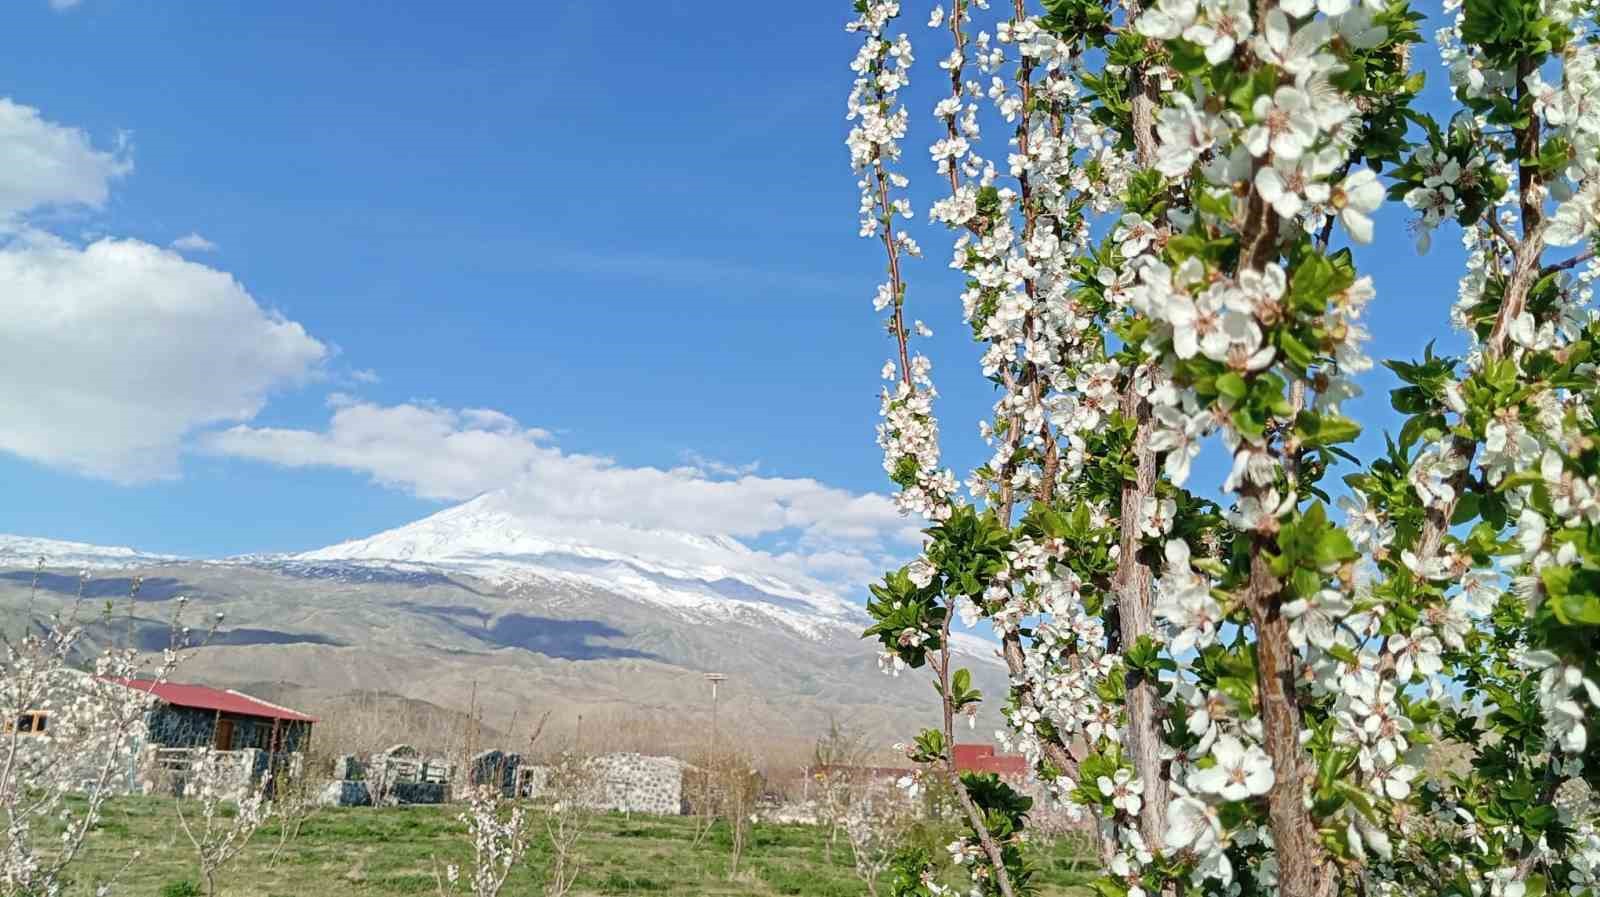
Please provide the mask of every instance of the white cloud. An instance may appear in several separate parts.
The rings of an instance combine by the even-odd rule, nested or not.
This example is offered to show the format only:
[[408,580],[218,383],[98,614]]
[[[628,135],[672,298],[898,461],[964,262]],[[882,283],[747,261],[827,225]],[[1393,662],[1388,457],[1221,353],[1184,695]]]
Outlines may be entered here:
[[182,251],[191,252],[211,252],[220,248],[213,242],[196,232],[192,232],[171,242],[172,248]]
[[112,152],[96,149],[85,132],[44,120],[37,109],[0,97],[0,228],[15,230],[26,211],[78,207],[100,208],[108,201],[111,182],[133,170],[124,144]]
[[[0,450],[49,465],[122,483],[175,476],[184,442],[197,428],[251,420],[274,388],[311,375],[330,352],[296,323],[262,307],[229,275],[139,240],[98,236],[71,243],[38,228],[43,213],[102,208],[108,202],[112,182],[133,170],[125,138],[112,150],[97,149],[84,131],[47,121],[38,110],[0,97],[0,288],[6,311],[0,327]],[[173,244],[196,250],[211,246],[203,237],[192,233]],[[63,10],[76,3],[53,0],[52,6]]]
[[81,0],[49,0],[49,4],[52,9],[58,11],[66,11],[75,8],[80,5]]
[[83,248],[32,230],[0,247],[0,280],[7,309],[0,328],[0,449],[53,466],[125,483],[174,476],[184,439],[200,427],[251,420],[274,388],[307,377],[330,352],[299,325],[261,307],[229,274],[186,260],[175,253],[137,240],[101,239]]
[[680,453],[680,458],[690,467],[709,476],[738,477],[756,473],[760,467],[759,461],[742,464],[733,464],[709,457],[692,450],[687,450]]
[[[384,406],[336,395],[331,419],[324,430],[235,427],[205,436],[204,445],[213,452],[294,467],[337,467],[365,474],[378,483],[428,499],[456,501],[497,489],[530,525],[620,552],[654,554],[697,564],[758,565],[777,575],[860,581],[880,571],[887,555],[905,552],[918,538],[916,525],[898,514],[888,496],[852,493],[808,478],[759,477],[747,473],[732,479],[711,479],[695,468],[628,467],[602,456],[565,452],[553,443],[549,431],[525,427],[506,415],[482,409],[454,410],[423,402]],[[787,544],[776,552],[755,551],[741,541],[771,537]]]
[[460,500],[510,483],[545,452],[539,443],[549,435],[542,430],[520,428],[509,417],[479,410],[457,411],[420,403],[381,407],[338,394],[330,398],[334,416],[326,432],[240,426],[207,435],[204,445],[211,451],[267,461],[290,467],[323,466],[344,468],[365,473],[381,484],[433,500]]

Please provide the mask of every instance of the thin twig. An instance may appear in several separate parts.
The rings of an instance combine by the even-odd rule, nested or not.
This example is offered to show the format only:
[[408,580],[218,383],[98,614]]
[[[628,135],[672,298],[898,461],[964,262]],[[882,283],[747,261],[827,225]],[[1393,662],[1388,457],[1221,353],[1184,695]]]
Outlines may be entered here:
[[937,671],[940,686],[945,744],[944,765],[955,793],[964,810],[981,846],[992,865],[996,883],[1003,897],[1015,897],[1015,891],[1004,863],[1004,852],[988,829],[982,814],[967,789],[955,762],[954,711],[950,689],[950,633],[953,614],[947,611],[943,620],[939,667]]
[[1499,221],[1496,213],[1492,209],[1485,217],[1489,227],[1506,245],[1510,252],[1514,254],[1520,250],[1520,241],[1508,232]]
[[1575,256],[1558,263],[1551,264],[1540,270],[1541,277],[1571,269],[1588,262],[1595,257],[1595,249],[1591,246]]

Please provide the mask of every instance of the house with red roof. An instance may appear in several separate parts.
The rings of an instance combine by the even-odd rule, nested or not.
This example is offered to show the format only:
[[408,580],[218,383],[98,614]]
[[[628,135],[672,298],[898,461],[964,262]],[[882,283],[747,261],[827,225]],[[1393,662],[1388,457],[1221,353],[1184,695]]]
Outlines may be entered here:
[[[145,714],[145,734],[125,772],[113,778],[108,786],[116,793],[183,793],[197,749],[209,749],[228,753],[224,785],[243,795],[258,781],[275,781],[284,770],[300,770],[316,719],[308,715],[237,691],[190,684],[142,679],[100,679],[95,683],[101,692],[108,683],[147,693],[152,700]],[[77,745],[70,738],[56,739],[58,730],[73,731],[72,725],[55,726],[51,709],[23,711],[15,720],[1,720],[0,732],[27,736],[24,748],[35,756],[56,756],[70,771],[82,759],[84,787],[92,787],[99,773],[98,758],[77,756]],[[73,697],[87,691],[75,681],[93,679],[88,673],[69,671],[63,673],[56,706],[69,706]]]
[[147,743],[164,748],[189,748],[210,747],[220,751],[259,750],[269,754],[298,753],[308,746],[315,719],[309,715],[229,689],[218,689],[200,685],[132,679],[122,683],[129,687],[149,692],[157,701],[148,718]]

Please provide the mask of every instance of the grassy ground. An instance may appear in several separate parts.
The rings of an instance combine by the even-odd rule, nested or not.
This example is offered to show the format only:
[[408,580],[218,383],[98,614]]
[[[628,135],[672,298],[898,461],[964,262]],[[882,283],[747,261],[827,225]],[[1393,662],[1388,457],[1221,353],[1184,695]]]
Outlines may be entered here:
[[[729,878],[731,843],[727,829],[718,825],[695,847],[693,819],[611,815],[601,816],[581,847],[587,859],[573,897],[638,894],[665,897],[763,897],[778,895],[849,897],[866,894],[865,884],[856,876],[842,835],[830,863],[825,851],[826,832],[811,826],[757,824],[737,876]],[[224,897],[322,897],[326,895],[402,895],[435,893],[434,864],[465,861],[470,850],[453,808],[445,807],[323,809],[306,821],[300,835],[277,852],[280,834],[271,823],[262,829],[240,857],[219,878]],[[93,894],[93,883],[127,864],[132,850],[141,850],[141,859],[123,874],[115,893],[138,897],[186,897],[199,893],[192,849],[177,825],[171,800],[127,799],[112,805],[75,872],[78,882],[67,895]],[[1084,895],[1083,874],[1069,844],[1035,849],[1040,897]],[[542,894],[540,873],[547,855],[541,841],[509,882],[504,897],[532,897]],[[949,831],[924,830],[914,835],[932,846],[949,841]]]

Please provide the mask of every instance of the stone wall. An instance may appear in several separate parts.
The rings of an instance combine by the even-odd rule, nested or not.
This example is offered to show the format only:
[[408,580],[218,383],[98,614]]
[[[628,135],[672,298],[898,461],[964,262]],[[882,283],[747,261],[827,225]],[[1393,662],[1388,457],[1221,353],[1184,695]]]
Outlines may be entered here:
[[[162,703],[155,706],[148,716],[148,740],[171,748],[216,747],[222,750],[266,749],[276,740],[278,751],[288,753],[299,752],[303,741],[309,736],[310,725],[194,708],[180,707]],[[228,722],[232,734],[227,745],[217,744],[217,726],[218,722]]]
[[[321,802],[339,806],[444,803],[463,788],[489,785],[507,797],[518,796],[554,800],[569,799],[555,790],[571,786],[582,793],[576,798],[594,810],[677,816],[684,812],[683,791],[684,763],[674,758],[625,753],[604,755],[583,761],[574,774],[562,774],[552,767],[524,764],[520,755],[488,750],[473,756],[460,770],[440,759],[424,759],[405,745],[397,745],[363,763],[353,756],[339,757],[335,764],[335,779],[323,788]],[[427,769],[426,780],[417,775],[418,768]]]
[[[191,791],[200,772],[195,765],[209,754],[207,749],[175,749],[148,743],[140,751],[137,764],[139,793],[184,797]],[[216,786],[227,800],[238,800],[249,795],[259,783],[266,782],[270,788],[269,772],[274,765],[274,756],[254,749],[209,753]],[[278,767],[286,776],[298,774],[301,760],[299,755],[276,755]]]
[[[579,798],[593,810],[660,815],[679,815],[684,812],[683,795],[683,776],[685,764],[676,758],[647,756],[635,753],[615,753],[583,760],[582,771],[575,777],[582,781],[583,795]],[[561,799],[565,796],[551,793],[551,782],[567,778],[546,767],[523,767],[520,776],[524,793],[534,798]]]
[[101,753],[85,752],[76,745],[48,735],[16,736],[16,761],[19,765],[18,779],[25,782],[64,783],[72,792],[85,793],[102,789],[101,780],[104,775],[103,793],[110,795],[140,794],[141,780],[137,740],[130,748],[126,746],[113,758]]
[[618,753],[594,758],[588,762],[595,775],[596,800],[594,804],[597,809],[660,815],[679,815],[683,809],[682,789],[684,764],[675,758],[647,756],[633,753]]

